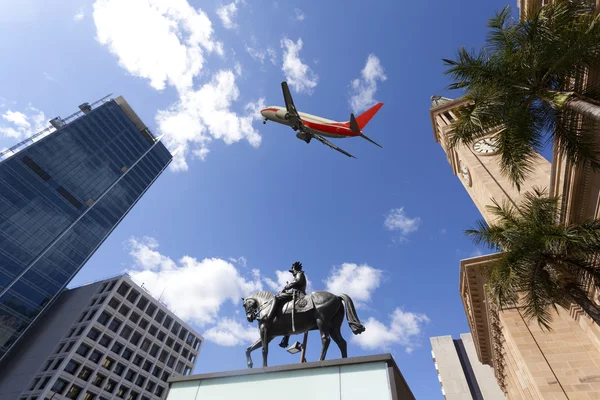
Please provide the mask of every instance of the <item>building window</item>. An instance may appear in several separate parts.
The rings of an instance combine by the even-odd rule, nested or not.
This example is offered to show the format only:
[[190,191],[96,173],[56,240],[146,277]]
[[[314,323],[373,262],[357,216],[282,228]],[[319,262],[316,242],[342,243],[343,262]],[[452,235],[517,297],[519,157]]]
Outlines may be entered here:
[[97,303],[99,305],[103,304],[106,299],[106,296],[101,296],[103,297],[100,297]]
[[106,282],[101,286],[100,293],[104,292],[108,285],[108,282]]
[[111,369],[114,363],[114,360],[108,357],[106,358],[105,358],[102,364],[103,367],[109,370]]
[[98,320],[97,320],[101,325],[106,326],[106,325],[110,319],[110,315],[108,313],[104,312],[102,312],[98,318]]
[[159,350],[159,346],[155,344],[153,344],[151,349],[150,354],[152,357],[156,357]]
[[155,393],[158,397],[162,397],[163,394],[165,389],[163,388],[165,387],[158,385],[160,386],[157,386]]
[[125,325],[121,331],[120,336],[127,340],[131,334],[133,330],[130,326],[126,325]]
[[92,300],[90,304],[89,307],[94,306],[97,300],[97,298],[95,298],[93,299]]
[[86,357],[90,350],[91,349],[90,346],[89,346],[85,344],[81,344],[76,353],[82,356],[82,357]]
[[170,326],[173,321],[173,318],[172,318],[168,316],[165,320],[163,324],[163,326],[167,329],[169,329]]
[[106,335],[102,335],[104,336],[100,339],[99,344],[106,348],[109,346],[112,340],[112,338]]
[[75,343],[76,342],[70,342],[65,349],[65,352],[70,352]]
[[66,397],[69,399],[73,399],[73,400],[77,399],[79,395],[81,392],[81,388],[77,386],[74,385],[73,384],[67,392],[65,397]]
[[103,355],[102,353],[97,350],[94,350],[88,359],[95,363],[98,363],[102,357]]
[[115,342],[111,350],[112,351],[117,354],[120,354],[124,346],[120,343],[119,342]]
[[140,315],[135,312],[132,312],[131,317],[130,315],[130,319],[135,325],[139,321]]
[[193,363],[195,361],[196,357],[194,354],[190,354],[190,356],[188,358],[189,361]]
[[127,299],[130,303],[135,304],[135,302],[139,296],[139,293],[136,291],[132,289],[128,296],[127,295]]
[[98,387],[101,387],[106,378],[105,376],[99,374],[98,373],[92,381],[92,384]]
[[77,336],[80,336],[83,332],[85,330],[86,326],[83,326],[79,328],[77,332]]
[[121,296],[125,296],[130,288],[130,287],[127,283],[123,282],[120,286],[118,290],[117,289],[117,293],[121,295]]
[[168,363],[167,361],[167,366],[171,368],[172,368],[176,360],[176,357],[172,355],[169,358]]
[[106,385],[104,389],[106,391],[110,393],[112,393],[114,390],[116,386],[116,382],[112,380],[109,380]]
[[48,360],[45,365],[42,371],[42,372],[47,371],[50,367],[53,361],[54,360]]
[[76,330],[77,329],[73,328],[71,330],[70,328],[69,334],[68,332],[67,338],[69,338],[73,336]]
[[129,389],[123,386],[120,386],[117,392],[116,396],[120,398],[125,398],[126,394],[128,390]]
[[198,351],[201,343],[201,341],[200,340],[196,338],[195,342],[194,343],[194,347],[193,345],[194,350]]
[[146,379],[146,377],[139,375],[136,380],[135,383],[135,384],[141,388],[143,388],[143,384],[145,383]]
[[184,365],[183,362],[179,361],[177,364],[177,365],[176,369],[175,369],[177,373],[181,374],[183,370]]
[[167,371],[164,371],[161,377],[161,381],[162,379],[164,382],[168,382],[167,381],[170,375],[169,374]]
[[88,380],[92,373],[92,370],[89,368],[84,366],[78,376],[78,378],[83,380],[86,381]]
[[97,309],[90,311],[86,320],[89,321],[93,318],[97,310]]
[[83,321],[85,318],[87,314],[87,311],[83,313],[78,321],[78,323],[84,322]]
[[128,381],[133,383],[133,381],[136,375],[136,373],[134,370],[130,369],[129,369],[125,375],[125,379]]
[[181,326],[179,323],[175,322],[172,327],[171,332],[175,335],[177,335]]
[[121,356],[123,356],[121,357],[127,360],[130,360],[131,356],[133,355],[133,351],[131,349],[127,348],[123,351],[123,352]]
[[169,337],[166,342],[166,345],[170,348],[172,348],[173,342],[174,344],[174,339],[170,337]]
[[160,324],[165,316],[166,315],[164,311],[160,310],[159,310],[155,318],[156,322]]
[[[51,389],[51,391],[56,392],[54,393],[62,394],[69,383],[62,379],[57,379]],[[46,383],[50,378],[48,376]],[[40,389],[44,389],[41,386]]]
[[156,305],[152,304],[150,304],[146,310],[146,314],[150,316],[151,317],[153,316],[155,311],[156,311],[157,307]]
[[160,331],[157,336],[157,339],[162,342],[162,340],[163,342],[166,335],[165,332],[161,331]]
[[60,358],[56,360],[54,365],[52,369],[53,370],[59,369],[58,368],[61,364],[64,359],[65,358]]
[[141,297],[137,304],[137,307],[141,310],[143,311],[148,304],[149,302],[149,300],[144,297]]
[[146,388],[147,391],[152,392],[154,389],[156,385],[156,383],[152,381],[148,381]]
[[109,302],[108,305],[111,307],[116,310],[119,308],[120,302],[119,300],[113,297]]
[[145,330],[147,327],[149,322],[145,319],[143,319],[141,320],[139,325],[142,330]]
[[57,186],[56,191],[74,207],[74,208],[79,209],[84,205],[76,198],[66,189],[62,186]]
[[135,346],[137,346],[142,336],[139,332],[134,332],[130,340],[130,344],[131,343]]
[[148,332],[153,336],[156,336],[156,334],[158,330],[158,328],[156,326],[152,325],[149,330]]
[[85,396],[84,394],[83,400],[92,400],[96,397],[95,394],[88,392],[86,392]]
[[70,360],[67,364],[64,369],[64,371],[70,373],[71,375],[75,375],[77,371],[81,364],[73,360]]
[[161,353],[160,358],[159,356],[159,361],[164,363],[165,362],[166,362],[168,356],[168,352],[165,350],[164,349]]
[[142,368],[144,371],[149,372],[152,366],[152,363],[148,360],[146,360],[143,367]]
[[162,369],[160,367],[156,366],[155,366],[153,371],[152,374],[154,376],[158,378],[159,377],[161,372],[162,372]]
[[47,172],[28,156],[23,156],[21,159],[24,164],[43,180],[47,181],[51,179],[51,177]]
[[143,351],[147,352],[150,346],[151,342],[149,339],[144,339],[140,348]]
[[189,354],[189,350],[187,349],[183,349],[182,353],[181,353],[184,358],[187,358],[188,354]]
[[119,376],[121,376],[123,373],[125,369],[125,366],[123,364],[119,363],[118,363],[114,370],[114,373]]
[[[46,376],[40,385],[39,390],[44,390],[51,378],[52,377],[47,377]],[[55,383],[56,385],[56,382]]]
[[127,316],[130,310],[130,308],[123,304],[119,309],[119,313],[125,316]]
[[113,281],[112,281],[107,289],[107,291],[109,291],[113,290],[113,289],[115,286],[117,281],[115,280]]
[[188,332],[187,329],[184,328],[183,327],[179,333],[178,337],[183,340],[184,340]]
[[140,367],[143,360],[143,356],[142,358],[139,354],[135,356],[132,363],[136,366]]
[[176,343],[174,347],[175,352],[179,352],[181,350],[182,346],[182,344],[180,343]]
[[113,319],[110,324],[109,323],[108,329],[114,332],[118,332],[117,331],[121,325],[122,324],[121,321],[117,320],[118,319]]
[[132,391],[129,396],[128,399],[129,400],[137,400],[139,396],[139,394],[135,392]]
[[192,371],[192,367],[188,366],[187,366],[184,371],[183,375],[190,375],[191,371]]
[[99,336],[100,336],[101,332],[98,330],[94,328],[93,328],[88,332],[87,337],[94,341],[96,341]]

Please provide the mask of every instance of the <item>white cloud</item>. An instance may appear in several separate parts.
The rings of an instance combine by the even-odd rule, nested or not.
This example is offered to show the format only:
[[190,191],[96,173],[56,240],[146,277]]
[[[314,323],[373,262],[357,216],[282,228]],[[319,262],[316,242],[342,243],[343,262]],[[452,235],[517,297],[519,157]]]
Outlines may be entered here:
[[385,81],[387,78],[381,65],[379,58],[372,54],[370,54],[367,59],[366,65],[361,72],[361,78],[355,79],[351,82],[350,98],[349,102],[353,111],[358,112],[366,109],[375,103],[374,97],[377,90],[377,81]]
[[269,47],[268,47],[266,51],[267,51],[267,55],[269,58],[270,62],[274,65],[276,65],[276,61],[277,57],[276,51],[273,48]]
[[254,147],[258,147],[261,140],[259,133],[251,125],[260,118],[259,110],[264,107],[264,99],[248,102],[242,114],[231,109],[240,96],[235,80],[235,73],[241,74],[241,66],[235,65],[230,69],[217,70],[200,88],[194,88],[194,78],[200,77],[205,61],[205,54],[213,52],[223,55],[223,44],[215,40],[211,21],[202,10],[193,8],[186,0],[96,0],[94,7],[94,20],[96,25],[98,41],[108,47],[110,51],[118,57],[120,65],[134,76],[148,79],[153,89],[162,90],[169,84],[177,89],[178,101],[165,110],[159,110],[155,117],[161,134],[167,134],[164,141],[176,155],[171,165],[172,170],[183,171],[188,169],[187,156],[203,159],[209,154],[208,143],[214,139],[221,139],[229,144],[245,139]]
[[301,9],[295,8],[294,11],[294,17],[292,17],[293,20],[298,21],[303,21],[305,18],[305,16]]
[[33,107],[29,106],[24,111],[24,112],[8,110],[2,115],[2,119],[8,122],[8,124],[0,124],[0,135],[15,139],[21,139],[32,135],[46,128],[47,120],[43,112]]
[[83,19],[85,15],[84,12],[83,7],[82,7],[78,9],[78,10],[74,16],[73,15],[73,20],[77,22],[82,20]]
[[208,153],[207,144],[213,139],[222,139],[227,145],[245,139],[254,147],[258,147],[261,142],[261,137],[256,129],[252,125],[254,121],[260,119],[260,109],[265,107],[263,98],[245,105],[245,114],[241,115],[231,110],[232,103],[237,100],[240,94],[235,82],[235,74],[229,70],[221,70],[214,75],[211,81],[203,85],[200,89],[184,91],[180,95],[180,100],[167,110],[162,110],[157,113],[156,118],[160,132],[167,134],[165,141],[177,154],[171,165],[173,170],[180,171],[189,169],[186,158],[191,149],[193,155],[202,158]]
[[324,282],[326,285],[326,290],[335,294],[339,294],[344,293],[348,295],[357,302],[366,302],[370,301],[372,293],[379,287],[383,276],[383,271],[372,267],[366,264],[358,265],[354,263],[344,263],[338,268],[333,268],[329,276]]
[[411,218],[407,217],[404,211],[404,207],[400,207],[402,208],[393,209],[389,212],[384,222],[386,228],[391,231],[400,231],[404,235],[417,231],[419,227],[420,223],[420,217]]
[[311,94],[313,89],[317,86],[318,77],[308,65],[304,64],[300,58],[300,54],[303,44],[302,40],[300,38],[296,43],[285,37],[281,41],[281,46],[283,49],[283,61],[282,70],[289,85],[297,92]]
[[259,332],[257,328],[247,324],[242,324],[235,320],[228,318],[224,318],[216,325],[207,330],[203,334],[204,338],[222,346],[234,346],[252,343],[259,339]]
[[10,122],[19,127],[25,128],[29,128],[30,124],[26,115],[18,111],[14,111],[8,110],[2,116],[2,118]]
[[44,77],[47,81],[54,82],[58,82],[57,80],[48,73],[47,72],[43,72]]
[[199,74],[204,62],[204,53],[214,52],[223,55],[222,43],[214,41],[212,23],[203,11],[194,9],[186,0],[95,0],[93,13],[98,41],[109,49],[118,59],[121,66],[134,76],[149,79],[152,87],[158,90],[164,89],[167,82],[180,90],[192,87],[193,78]]
[[361,335],[353,336],[351,340],[360,347],[366,350],[377,350],[390,351],[391,346],[395,345],[399,345],[403,347],[407,353],[411,353],[418,344],[416,340],[420,335],[423,325],[429,322],[429,318],[423,314],[415,313],[404,311],[400,308],[396,308],[390,316],[390,324],[386,325],[371,316],[364,324],[366,329]]
[[232,29],[237,27],[237,24],[233,21],[238,11],[237,7],[236,2],[232,2],[217,9],[217,14],[221,20],[223,26],[227,29]]
[[262,289],[262,285],[257,271],[253,271],[251,277],[246,277],[232,264],[222,259],[210,258],[199,260],[189,256],[184,256],[176,262],[158,251],[158,243],[154,239],[146,237],[142,239],[130,238],[128,245],[130,253],[135,263],[131,270],[127,271],[136,282],[145,286],[153,296],[157,297],[161,296],[161,300],[180,317],[201,326],[215,323],[219,312],[223,304],[227,302],[241,306],[241,297]]
[[235,73],[237,76],[241,76],[242,72],[242,67],[240,63],[238,62],[236,62],[235,67]]
[[[274,66],[277,62],[277,54],[275,50],[271,47],[269,47],[265,50],[250,46],[246,43],[246,50],[253,59],[260,62],[260,63],[264,63],[267,58]],[[254,47],[257,43],[252,43]]]

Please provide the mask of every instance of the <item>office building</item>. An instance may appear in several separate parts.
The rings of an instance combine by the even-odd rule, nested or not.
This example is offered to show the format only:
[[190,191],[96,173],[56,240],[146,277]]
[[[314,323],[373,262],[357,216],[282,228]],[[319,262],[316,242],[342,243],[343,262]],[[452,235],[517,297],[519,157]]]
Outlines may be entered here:
[[171,161],[172,156],[162,143],[156,139],[123,98],[80,105],[81,111],[65,119],[55,118],[50,122],[53,126],[0,154],[0,283],[0,362],[23,334],[53,301]]
[[190,374],[194,367],[203,341],[202,337],[161,303],[152,297],[126,275],[63,291],[49,309],[24,336],[7,357],[0,378],[0,400],[64,399],[97,400],[119,399],[138,400],[153,400],[164,399],[167,393],[169,377]]
[[175,400],[237,399],[252,400],[334,400],[416,400],[391,355],[387,354],[376,355],[303,363],[272,367],[240,370],[169,378],[170,388],[167,400]]
[[498,385],[492,368],[481,363],[478,359],[471,334],[460,334],[460,339],[453,340],[451,336],[430,337],[432,348],[432,355],[434,363],[442,389],[445,400],[503,400],[507,398]]

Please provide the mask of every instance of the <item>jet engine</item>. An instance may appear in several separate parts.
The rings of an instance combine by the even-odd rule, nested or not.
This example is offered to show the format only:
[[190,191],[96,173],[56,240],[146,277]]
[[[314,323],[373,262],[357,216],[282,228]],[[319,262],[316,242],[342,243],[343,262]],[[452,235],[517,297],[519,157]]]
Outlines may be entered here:
[[290,116],[286,109],[281,109],[276,112],[276,117],[280,119],[283,119],[288,120]]
[[307,143],[309,143],[312,138],[311,136],[303,132],[298,132],[296,135],[297,138],[306,142]]

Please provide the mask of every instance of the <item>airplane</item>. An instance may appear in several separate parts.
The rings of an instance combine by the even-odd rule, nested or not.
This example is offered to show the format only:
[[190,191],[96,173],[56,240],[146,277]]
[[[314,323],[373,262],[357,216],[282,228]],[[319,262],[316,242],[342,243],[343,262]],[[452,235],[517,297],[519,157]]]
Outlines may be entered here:
[[340,152],[351,158],[357,158],[325,139],[324,137],[335,138],[361,137],[380,147],[380,145],[363,134],[362,130],[383,105],[383,103],[378,103],[357,117],[351,114],[350,121],[344,122],[339,122],[300,112],[297,111],[286,81],[281,84],[285,103],[285,107],[270,106],[260,111],[265,125],[268,120],[292,127],[293,131],[298,131],[296,138],[303,140],[308,144],[313,138],[335,150]]

